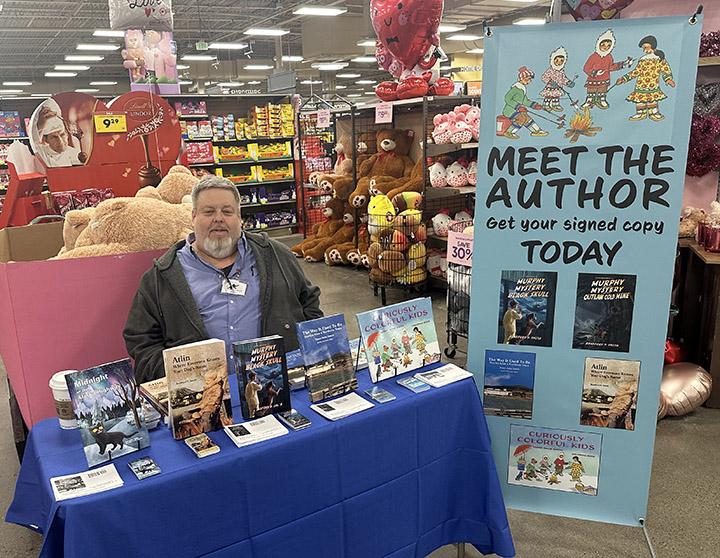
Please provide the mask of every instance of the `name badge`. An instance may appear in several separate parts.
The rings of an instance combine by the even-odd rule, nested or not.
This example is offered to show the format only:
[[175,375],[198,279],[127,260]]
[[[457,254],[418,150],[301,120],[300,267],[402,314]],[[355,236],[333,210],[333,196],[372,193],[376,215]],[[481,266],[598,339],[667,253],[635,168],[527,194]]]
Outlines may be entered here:
[[243,282],[238,279],[229,278],[231,279],[226,278],[223,280],[221,292],[225,294],[229,294],[233,295],[244,296],[246,292],[247,288],[247,283]]

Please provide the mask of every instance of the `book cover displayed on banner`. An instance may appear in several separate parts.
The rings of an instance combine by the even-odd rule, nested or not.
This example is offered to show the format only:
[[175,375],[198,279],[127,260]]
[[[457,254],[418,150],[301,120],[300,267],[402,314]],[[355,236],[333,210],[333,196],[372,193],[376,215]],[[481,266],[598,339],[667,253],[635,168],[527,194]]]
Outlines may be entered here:
[[426,297],[386,306],[356,315],[372,381],[377,382],[383,379],[420,368],[427,364],[440,361],[440,350],[432,314],[431,299]]
[[510,484],[595,496],[598,494],[598,485],[602,439],[602,435],[591,433],[512,424],[510,428],[509,461],[506,481]]
[[139,401],[139,395],[129,358],[66,374],[66,381],[83,444],[85,456],[89,467],[108,462],[112,459],[150,446],[150,439]]
[[284,342],[282,337],[278,335],[232,343],[237,369],[239,394],[242,415],[244,419],[248,420],[286,411],[290,409],[290,392],[289,381],[284,349]]
[[533,353],[485,350],[485,381],[483,393],[483,406],[486,415],[494,415],[515,418],[532,419],[533,399],[533,393],[536,355]]
[[585,361],[585,367],[580,420],[580,424],[602,427],[629,430],[634,430],[636,407],[641,362],[636,361],[587,357]]
[[[682,16],[554,23],[535,27],[497,26],[484,38],[482,111],[477,161],[478,187],[474,219],[473,260],[483,262],[483,271],[472,275],[467,367],[485,391],[500,373],[486,355],[486,349],[511,349],[515,337],[521,351],[535,353],[531,419],[517,420],[487,415],[494,459],[501,479],[517,468],[517,459],[507,446],[512,423],[543,424],[542,430],[579,431],[575,436],[602,433],[602,480],[596,497],[585,499],[556,488],[568,479],[565,472],[559,485],[527,479],[503,484],[503,498],[508,508],[637,526],[647,512],[661,374],[639,374],[639,369],[661,371],[668,319],[660,315],[670,302],[696,79],[701,18],[691,25],[690,14]],[[589,387],[588,383],[601,383],[601,368],[589,369],[594,378],[585,375],[587,357],[623,359],[634,364],[637,398],[632,393],[632,371],[618,371],[618,362],[598,362],[612,374],[630,373],[624,386]],[[518,281],[539,272],[545,274],[546,310],[554,310],[551,319],[541,318],[531,292],[536,286]],[[585,491],[598,488],[589,471],[598,460],[593,451],[578,457],[586,471],[580,479]],[[526,454],[526,463],[541,462],[544,454]],[[526,491],[527,484],[549,486],[555,490]],[[571,464],[574,448],[566,448],[565,459]],[[522,325],[532,312],[535,324]]]
[[169,396],[168,401],[170,422],[175,440],[180,440],[206,432],[222,429],[225,424],[232,424],[232,411],[224,340],[210,339],[163,350],[164,365],[167,379]]
[[358,386],[343,313],[296,323],[297,333],[306,373],[305,378],[310,400],[314,402],[355,390]]
[[557,272],[503,270],[501,275],[498,343],[552,347]]
[[630,351],[630,341],[632,326],[636,279],[636,275],[621,275],[579,273],[578,278],[572,348],[579,349],[625,352]]

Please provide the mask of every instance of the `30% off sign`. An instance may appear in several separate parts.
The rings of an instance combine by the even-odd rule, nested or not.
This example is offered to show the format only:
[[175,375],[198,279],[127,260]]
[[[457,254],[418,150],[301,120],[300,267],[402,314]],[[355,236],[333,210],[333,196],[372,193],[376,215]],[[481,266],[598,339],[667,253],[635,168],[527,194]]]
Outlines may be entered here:
[[110,133],[127,132],[126,117],[124,114],[95,114],[94,117],[95,128],[98,133]]
[[473,234],[455,232],[451,230],[448,235],[448,247],[447,258],[448,262],[454,263],[470,267],[472,266]]

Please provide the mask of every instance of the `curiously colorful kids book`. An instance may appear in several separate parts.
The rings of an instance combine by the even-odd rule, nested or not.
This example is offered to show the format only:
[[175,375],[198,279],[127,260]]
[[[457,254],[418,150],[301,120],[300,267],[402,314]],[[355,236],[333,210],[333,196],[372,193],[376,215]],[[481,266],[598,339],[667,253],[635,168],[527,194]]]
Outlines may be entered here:
[[240,397],[242,415],[246,420],[258,418],[285,411],[291,409],[290,398],[290,389],[284,349],[283,337],[276,335],[233,343],[233,349],[237,368],[239,393]]
[[225,424],[232,424],[232,412],[224,341],[217,339],[211,339],[163,350],[163,355],[169,395],[168,403],[170,422],[175,439],[184,439],[201,433],[222,429]]
[[599,274],[579,273],[576,294],[576,305],[572,348],[577,349],[629,352],[633,315],[636,279],[636,275]]
[[89,467],[108,462],[112,459],[150,446],[150,439],[141,408],[137,386],[135,382],[131,363],[129,359],[123,359],[68,374],[66,380],[83,444],[85,454]]
[[636,405],[638,390],[640,367],[640,361],[599,358],[587,357],[585,361],[585,369],[581,407],[580,424],[619,429],[634,430]]
[[497,343],[552,347],[557,276],[556,272],[512,270],[503,270],[501,276]]
[[306,385],[310,397],[310,401],[315,402],[355,390],[358,386],[343,313],[296,323],[297,333],[306,373]]
[[386,306],[356,315],[372,381],[377,382],[383,379],[417,369],[427,364],[440,361],[440,350],[432,312],[431,299],[426,297]]

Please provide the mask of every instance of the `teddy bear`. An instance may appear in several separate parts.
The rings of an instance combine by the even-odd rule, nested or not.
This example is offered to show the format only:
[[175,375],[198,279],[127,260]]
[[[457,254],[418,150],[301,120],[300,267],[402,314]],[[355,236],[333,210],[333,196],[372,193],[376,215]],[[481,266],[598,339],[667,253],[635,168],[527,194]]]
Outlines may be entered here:
[[362,227],[358,239],[358,244],[357,248],[350,249],[346,254],[343,260],[345,262],[353,265],[357,267],[363,267],[370,268],[369,260],[367,255],[370,243],[370,235],[366,222]]
[[95,207],[87,207],[89,208],[71,210],[66,213],[63,228],[63,245],[58,254],[59,255],[74,249],[78,237],[89,224],[95,212]]
[[688,206],[683,209],[678,235],[680,238],[687,237],[695,237],[697,229],[698,223],[704,219],[706,215],[704,210],[694,207]]
[[363,214],[360,218],[357,230],[357,243],[354,235],[352,239],[345,242],[334,244],[327,248],[324,255],[324,260],[328,266],[343,264],[348,264],[352,263],[348,257],[350,251],[358,251],[357,259],[359,263],[356,265],[361,265],[359,251],[366,251],[369,244],[369,234],[367,231],[367,214]]
[[161,181],[157,187],[147,186],[141,189],[136,193],[136,197],[146,197],[158,199],[173,204],[181,204],[185,195],[190,195],[193,187],[198,181],[198,180],[187,167],[180,165],[176,165],[171,167],[167,174]]
[[321,239],[312,246],[308,247],[303,250],[304,259],[309,262],[314,262],[323,261],[326,250],[334,245],[340,244],[351,241],[355,237],[354,218],[354,209],[347,203],[345,203],[342,218],[343,226],[338,229],[332,236]]
[[172,204],[156,199],[144,197],[118,198],[105,200],[98,205],[88,224],[78,236],[74,248],[56,256],[57,259],[64,259],[126,253],[167,248],[176,242],[185,238],[192,230],[192,210],[190,204]]
[[334,174],[339,176],[352,174],[353,165],[352,156],[351,141],[350,137],[346,135],[341,135],[334,148],[337,155],[336,162],[334,166]]
[[404,192],[414,192],[419,193],[423,191],[424,184],[423,177],[424,168],[422,158],[420,158],[413,167],[409,177],[394,178],[390,177],[376,177],[370,180],[370,194],[374,196],[380,194],[385,194],[392,200],[395,196]]
[[300,243],[292,247],[291,250],[296,257],[304,257],[304,250],[312,248],[316,244],[323,239],[332,237],[344,224],[343,219],[345,205],[345,201],[338,198],[331,198],[326,202],[322,212],[325,219],[323,222],[315,223],[312,228],[313,236],[305,239]]

